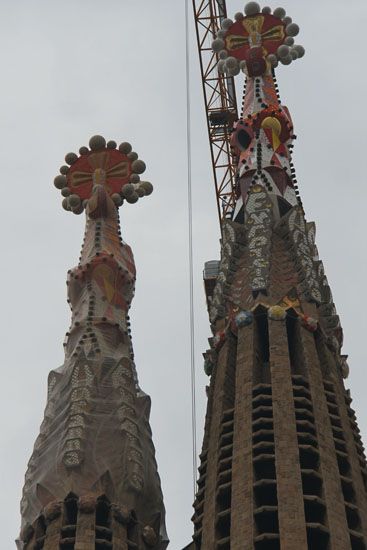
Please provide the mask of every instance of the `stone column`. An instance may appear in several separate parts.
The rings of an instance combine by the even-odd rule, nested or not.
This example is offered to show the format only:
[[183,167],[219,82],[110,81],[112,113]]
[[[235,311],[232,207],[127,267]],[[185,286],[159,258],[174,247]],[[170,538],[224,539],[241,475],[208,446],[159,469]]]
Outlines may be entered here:
[[95,546],[95,515],[96,499],[93,497],[81,497],[79,500],[79,505],[77,527],[76,533],[75,550],[92,550]]
[[43,550],[54,550],[59,547],[59,543],[61,538],[61,529],[63,521],[63,516],[62,511],[63,507],[63,503],[59,502],[53,502],[45,507],[44,514],[47,525],[46,537],[44,545]]
[[303,351],[305,367],[308,377],[313,406],[315,424],[317,435],[320,458],[320,471],[322,475],[324,492],[327,510],[327,517],[330,534],[330,549],[335,550],[350,550],[351,546],[348,532],[348,528],[338,466],[336,458],[334,442],[324,390],[322,373],[318,356],[316,351],[314,335],[305,329],[300,329],[300,335]]
[[238,334],[236,376],[234,428],[232,469],[231,529],[231,550],[253,550],[254,529],[253,524],[253,481],[252,446],[252,391],[254,344],[254,324],[239,329]]
[[284,320],[269,320],[270,365],[272,386],[275,451],[278,503],[278,512],[281,548],[283,550],[308,550],[303,498],[302,483],[293,395],[291,372],[288,349],[286,325]]
[[127,533],[127,524],[130,519],[128,511],[122,508],[116,506],[112,506],[112,512],[111,527],[113,534],[113,550],[128,550]]
[[205,494],[203,514],[202,541],[201,545],[203,549],[212,549],[216,548],[216,501],[217,473],[219,449],[219,442],[221,427],[222,416],[224,407],[227,365],[230,358],[231,348],[228,338],[220,350],[216,368],[214,387],[210,388],[212,392],[213,406],[209,431],[210,430],[207,460],[207,474],[205,486]]

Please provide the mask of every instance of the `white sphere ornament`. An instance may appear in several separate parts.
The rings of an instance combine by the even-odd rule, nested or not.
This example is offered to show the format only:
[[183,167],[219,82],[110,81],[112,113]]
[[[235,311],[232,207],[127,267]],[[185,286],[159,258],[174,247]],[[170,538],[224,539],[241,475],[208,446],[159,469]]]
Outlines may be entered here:
[[219,38],[223,39],[225,37],[226,31],[221,29],[217,32],[217,38]]
[[273,13],[274,17],[276,17],[280,19],[284,18],[286,16],[286,12],[284,8],[278,7],[280,8],[276,8]]
[[133,151],[127,154],[128,158],[132,161],[134,161],[138,159],[138,154],[135,152]]
[[91,137],[89,141],[89,146],[92,151],[96,151],[102,149],[106,147],[106,141],[104,137],[99,135],[94,135],[96,136]]
[[235,21],[240,22],[244,19],[244,14],[241,12],[237,12],[234,17]]
[[81,203],[81,200],[79,196],[75,194],[73,194],[69,196],[68,200],[70,207],[75,208],[79,207]]
[[293,60],[291,55],[289,55],[289,56],[281,58],[280,61],[283,65],[289,65],[291,64]]
[[305,48],[303,46],[299,45],[295,45],[293,49],[297,51],[298,55],[298,58],[302,58],[305,54]]
[[136,174],[141,174],[145,171],[146,167],[145,163],[141,160],[140,159],[138,160],[134,160],[132,164],[132,168],[133,172],[138,173]]
[[266,15],[268,15],[272,13],[272,9],[268,6],[266,6],[262,9],[262,13]]
[[68,187],[64,187],[61,191],[61,195],[65,197],[68,197],[71,193],[70,189]]
[[111,195],[111,199],[112,199],[116,206],[120,206],[122,203],[122,199],[120,195],[121,194],[115,193]]
[[282,60],[284,58],[286,58],[290,53],[290,49],[288,45],[282,44],[277,50],[278,57]]
[[121,193],[126,197],[127,197],[133,193],[135,192],[135,185],[131,184],[133,183],[128,183],[122,187]]
[[71,152],[69,153],[67,153],[65,157],[65,161],[68,165],[72,165],[74,163],[78,160],[78,156],[75,153]]
[[290,23],[292,24],[287,25],[286,30],[287,35],[293,37],[298,35],[299,31],[300,30],[298,25],[294,23]]
[[126,201],[132,204],[137,202],[139,198],[139,197],[136,191],[134,191],[134,192],[126,197]]
[[240,73],[240,69],[238,64],[235,68],[231,69],[229,69],[228,74],[231,76],[236,76]]
[[83,208],[81,203],[78,207],[72,208],[73,213],[79,215],[83,212]]
[[286,26],[290,24],[291,22],[292,24],[292,18],[288,16],[283,18],[283,22]]
[[260,13],[261,9],[259,4],[256,2],[250,2],[245,5],[244,11],[247,16],[255,15],[259,13]]
[[223,49],[225,45],[223,40],[220,38],[216,38],[212,43],[212,49],[213,51],[218,53],[219,52]]
[[222,21],[222,29],[227,30],[232,26],[233,22],[231,19],[227,18]]
[[153,186],[150,182],[146,181],[142,181],[144,182],[141,182],[141,187],[143,187],[146,195],[150,195],[153,191]]
[[228,69],[232,69],[236,68],[238,64],[238,60],[234,57],[228,57],[225,62],[227,70]]
[[57,189],[63,189],[67,184],[67,180],[65,176],[66,175],[59,175],[54,178],[54,184]]
[[221,50],[219,53],[219,58],[223,60],[225,60],[228,56],[228,52],[225,50]]
[[120,144],[119,147],[120,152],[127,154],[131,152],[132,151],[132,147],[130,143],[126,142],[124,142]]
[[299,57],[298,54],[297,50],[293,49],[292,48],[290,53],[293,60],[299,59],[297,58]]
[[62,165],[59,170],[60,174],[65,175],[67,175],[69,171],[69,166],[65,165]]
[[269,54],[267,57],[267,59],[273,68],[278,66],[278,59],[276,55],[274,54]]
[[293,46],[294,44],[294,38],[289,36],[285,39],[284,43],[289,46]]
[[219,73],[223,73],[225,69],[225,60],[221,59],[222,60],[219,60],[217,65],[218,71]]

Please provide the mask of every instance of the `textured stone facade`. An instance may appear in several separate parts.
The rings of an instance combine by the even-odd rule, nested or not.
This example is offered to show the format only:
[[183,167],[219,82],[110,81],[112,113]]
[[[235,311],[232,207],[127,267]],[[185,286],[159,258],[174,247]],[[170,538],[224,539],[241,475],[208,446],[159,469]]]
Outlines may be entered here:
[[[63,175],[56,178],[68,190],[70,172],[74,176],[75,189],[81,194],[89,193],[83,204],[86,208],[86,230],[78,266],[68,272],[68,299],[72,312],[71,325],[65,340],[65,363],[49,374],[48,397],[44,420],[27,468],[21,506],[22,529],[18,547],[25,550],[103,550],[165,549],[168,543],[165,527],[165,512],[149,422],[150,398],[140,388],[137,379],[128,313],[134,293],[135,266],[131,248],[122,240],[116,201],[110,196],[113,184],[115,188],[125,187],[130,176],[136,181],[138,174],[129,174],[129,165],[136,166],[136,154],[130,159],[125,151],[132,148],[124,142],[118,151],[113,141],[107,146],[103,138],[96,136],[90,140],[91,151],[83,147],[80,158],[73,154],[66,155],[73,167],[62,167]],[[80,211],[82,200],[68,202]],[[77,163],[82,163],[83,172]]]
[[218,70],[231,78],[243,70],[246,78],[241,117],[234,125],[231,138],[232,159],[237,168],[235,176],[234,208],[230,219],[222,220],[221,257],[215,284],[212,277],[206,284],[209,315],[213,337],[209,339],[210,347],[205,353],[205,372],[211,376],[197,496],[194,505],[194,546],[203,550],[365,550],[367,546],[367,492],[366,460],[349,394],[343,383],[349,372],[346,356],[342,354],[343,334],[332,296],[315,243],[315,224],[306,221],[292,161],[294,130],[290,112],[281,103],[274,72],[279,61],[287,65],[304,54],[304,48],[293,44],[299,29],[281,9],[260,8],[256,1],[245,5],[245,13],[236,13],[235,20],[223,19],[212,48],[218,56]]
[[[241,254],[236,259],[236,268],[221,305],[226,311],[226,316],[212,315],[213,347],[215,357],[208,396],[208,408],[194,517],[196,549],[257,549],[360,550],[366,548],[366,461],[349,393],[344,387],[345,363],[335,340],[340,334],[339,322],[336,329],[322,323],[326,303],[317,304],[304,298],[304,274],[297,266],[297,254],[289,245],[289,236],[280,229],[287,221],[283,219],[273,225],[267,293],[254,296],[251,287],[251,269],[246,268],[250,252],[243,240],[243,228],[230,221],[234,234],[238,233],[241,243]],[[243,311],[252,312],[246,318]],[[321,286],[322,278],[315,280]]]

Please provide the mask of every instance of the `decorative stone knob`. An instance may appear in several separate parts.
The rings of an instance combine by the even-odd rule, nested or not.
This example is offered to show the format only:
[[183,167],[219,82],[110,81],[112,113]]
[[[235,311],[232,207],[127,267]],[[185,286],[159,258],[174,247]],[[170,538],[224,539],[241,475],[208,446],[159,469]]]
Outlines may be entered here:
[[286,310],[282,307],[278,305],[273,305],[275,306],[271,306],[268,310],[268,315],[269,319],[278,321],[283,320],[285,319],[287,314]]
[[154,530],[151,526],[146,526],[143,528],[143,532],[142,534],[144,541],[148,546],[153,547],[157,544],[158,540],[158,538]]

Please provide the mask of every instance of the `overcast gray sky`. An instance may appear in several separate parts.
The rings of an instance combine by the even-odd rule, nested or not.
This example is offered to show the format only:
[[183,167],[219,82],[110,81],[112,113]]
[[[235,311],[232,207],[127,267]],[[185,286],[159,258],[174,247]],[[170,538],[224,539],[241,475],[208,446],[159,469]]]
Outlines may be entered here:
[[[192,492],[188,296],[187,167],[185,137],[185,83],[184,0],[62,0],[0,0],[0,50],[1,54],[0,121],[1,188],[2,292],[1,332],[2,340],[2,373],[1,536],[2,550],[13,549],[19,526],[19,503],[25,470],[43,416],[48,372],[63,363],[63,337],[69,325],[70,314],[66,302],[66,271],[77,263],[84,229],[84,219],[62,211],[60,196],[52,183],[65,154],[87,143],[90,136],[99,132],[108,139],[129,140],[147,164],[146,176],[156,187],[152,196],[121,209],[123,238],[133,247],[138,275],[132,310],[133,341],[141,387],[152,396],[151,423],[167,513],[167,527],[173,549],[181,549],[191,538]],[[367,433],[367,404],[365,399],[367,356],[365,343],[367,328],[363,290],[367,281],[366,239],[366,179],[365,175],[366,87],[364,35],[367,22],[366,0],[286,0],[281,3],[301,28],[299,42],[305,46],[308,55],[288,67],[276,70],[283,102],[291,109],[298,138],[295,149],[295,164],[307,218],[316,222],[318,246],[345,332],[344,352],[350,355],[351,376],[346,385],[351,387],[362,433]],[[219,233],[196,48],[191,16],[191,74],[196,343],[198,421],[198,449],[201,445],[207,379],[202,371],[201,353],[206,349],[209,330],[202,281],[202,263],[219,257]],[[230,15],[243,8],[244,3],[231,0],[226,3]]]

